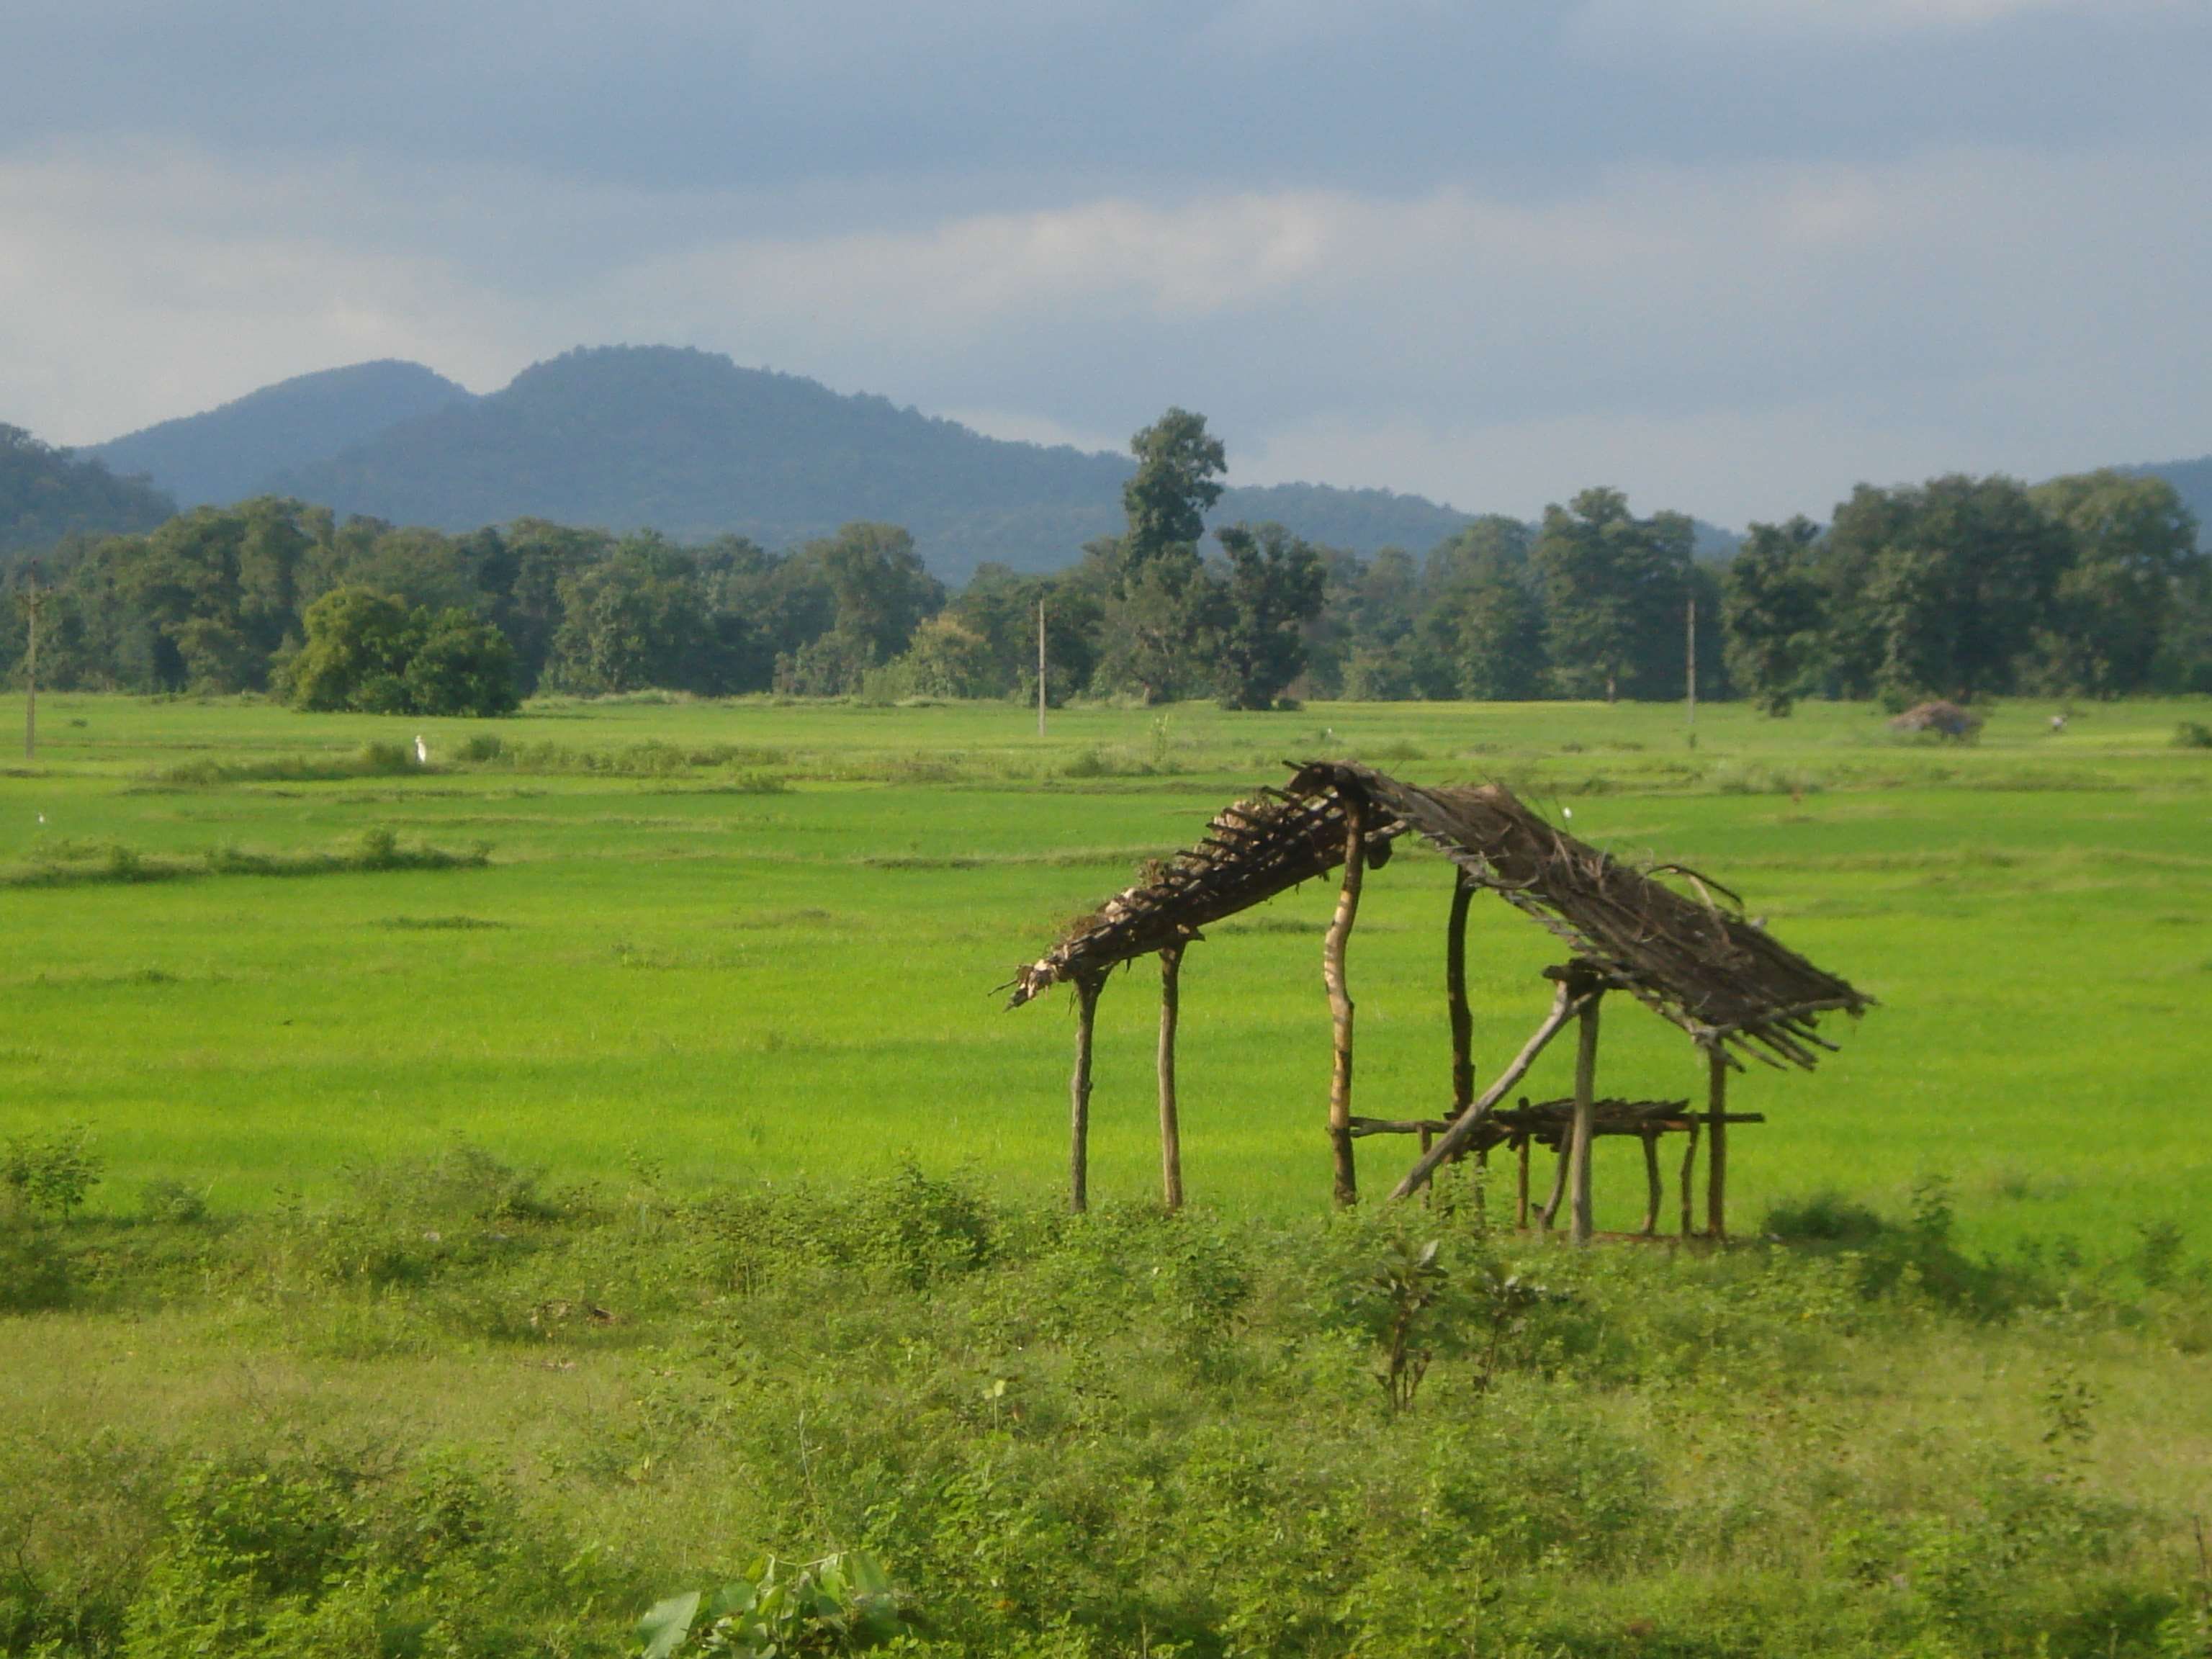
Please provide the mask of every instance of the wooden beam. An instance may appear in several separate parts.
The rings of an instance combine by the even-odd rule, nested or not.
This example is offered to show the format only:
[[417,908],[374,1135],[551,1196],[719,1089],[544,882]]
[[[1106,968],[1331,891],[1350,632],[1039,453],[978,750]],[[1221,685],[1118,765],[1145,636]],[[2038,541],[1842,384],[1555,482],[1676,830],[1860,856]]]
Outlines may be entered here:
[[1474,1101],[1474,1079],[1471,1053],[1472,1022],[1467,993],[1466,969],[1466,927],[1470,903],[1476,887],[1468,873],[1455,866],[1455,883],[1448,918],[1446,966],[1447,991],[1452,1052],[1452,1116],[1463,1115]]
[[1663,1184],[1659,1164],[1657,1147],[1658,1130],[1646,1127],[1641,1133],[1647,1182],[1647,1206],[1640,1235],[1647,1238],[1656,1236],[1663,1194]]
[[1357,915],[1365,860],[1363,803],[1354,795],[1341,797],[1346,830],[1343,874],[1336,908],[1324,940],[1323,976],[1331,1005],[1333,1035],[1333,1066],[1328,1116],[1334,1167],[1333,1190],[1334,1201],[1341,1207],[1357,1204],[1358,1191],[1351,1122],[1352,1082],[1354,1006],[1346,980],[1345,950]]
[[1706,1048],[1709,1085],[1708,1112],[1707,1199],[1708,1232],[1717,1241],[1725,1240],[1726,1133],[1729,1115],[1725,1109],[1729,1067],[1725,1055],[1717,1043]]
[[1600,998],[1595,994],[1586,1000],[1580,1016],[1575,1084],[1575,1107],[1567,1157],[1571,1189],[1571,1239],[1576,1245],[1588,1245],[1593,1234],[1591,1151],[1595,1094],[1595,1073],[1599,1032]]
[[1528,1225],[1529,1217],[1531,1138],[1524,1133],[1519,1138],[1517,1145],[1518,1157],[1516,1226],[1525,1232]]
[[1183,1200],[1176,1073],[1176,1042],[1179,1011],[1179,969],[1185,946],[1179,943],[1164,947],[1159,953],[1161,973],[1161,1008],[1158,1055],[1158,1095],[1164,1206],[1171,1212],[1181,1209]]
[[1078,1020],[1074,1064],[1071,1081],[1070,1208],[1074,1213],[1083,1213],[1087,1206],[1087,1143],[1095,1010],[1103,981],[1094,975],[1082,975],[1075,979]]
[[1680,1235],[1686,1239],[1692,1236],[1694,1230],[1693,1177],[1698,1139],[1698,1122],[1695,1117],[1688,1119],[1685,1150],[1680,1169]]
[[1487,1090],[1454,1120],[1452,1125],[1420,1158],[1390,1194],[1394,1200],[1407,1198],[1429,1180],[1434,1170],[1468,1142],[1495,1105],[1521,1079],[1555,1035],[1580,1010],[1584,997],[1596,993],[1579,993],[1562,981],[1556,988],[1553,1009],[1523,1048]]

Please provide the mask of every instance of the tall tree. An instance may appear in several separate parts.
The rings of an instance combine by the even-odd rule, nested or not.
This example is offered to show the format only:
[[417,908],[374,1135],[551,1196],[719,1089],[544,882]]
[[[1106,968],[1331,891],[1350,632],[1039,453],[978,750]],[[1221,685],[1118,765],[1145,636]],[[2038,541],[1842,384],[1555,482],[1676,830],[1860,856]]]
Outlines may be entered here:
[[1204,514],[1218,502],[1224,489],[1218,479],[1226,474],[1225,449],[1221,441],[1207,433],[1204,416],[1172,406],[1160,418],[1133,436],[1131,446],[1138,467],[1122,488],[1127,530],[1123,541],[1124,567],[1132,574],[1166,557],[1194,566],[1198,544],[1205,532]]
[[1815,665],[1825,616],[1816,562],[1820,528],[1802,514],[1782,525],[1755,523],[1721,580],[1728,664],[1735,680],[1770,716],[1787,716]]
[[1908,492],[1908,519],[1901,534],[1876,554],[1867,592],[1883,647],[1878,684],[1893,700],[1933,695],[1964,699],[2012,690],[2021,661],[2051,606],[2057,580],[2071,557],[2071,537],[2063,525],[2038,511],[2024,487],[2009,478],[1951,475]]
[[1620,491],[1600,488],[1580,492],[1566,507],[1549,506],[1530,556],[1542,587],[1548,621],[1547,645],[1554,674],[1567,694],[1586,696],[1599,690],[1612,702],[1626,687],[1632,695],[1669,696],[1680,686],[1684,653],[1683,610],[1687,598],[1694,526],[1687,516],[1670,512],[1638,520]]
[[1268,709],[1304,670],[1306,659],[1304,629],[1321,607],[1325,572],[1316,550],[1276,523],[1254,527],[1239,524],[1218,532],[1230,566],[1221,638],[1221,702],[1231,709]]
[[2063,689],[2106,697],[2140,690],[2149,683],[2162,632],[2174,613],[2183,574],[2197,559],[2196,520],[2166,479],[2103,471],[2052,480],[2030,491],[2034,505],[2071,532],[2073,558],[2056,582],[2051,614],[2039,635],[2045,672]]

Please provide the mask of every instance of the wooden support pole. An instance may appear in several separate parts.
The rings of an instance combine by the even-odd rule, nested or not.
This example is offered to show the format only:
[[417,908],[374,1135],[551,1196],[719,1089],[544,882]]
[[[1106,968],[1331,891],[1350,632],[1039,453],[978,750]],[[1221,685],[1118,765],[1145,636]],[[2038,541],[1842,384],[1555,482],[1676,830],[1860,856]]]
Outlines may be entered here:
[[1451,1126],[1421,1158],[1392,1192],[1392,1200],[1402,1200],[1420,1188],[1439,1164],[1459,1152],[1473,1137],[1492,1108],[1522,1078],[1552,1039],[1583,1005],[1576,992],[1563,981],[1558,987],[1551,1012],[1516,1058],[1483,1094],[1454,1120]]
[[1641,1133],[1647,1182],[1647,1205],[1641,1233],[1646,1238],[1656,1236],[1663,1195],[1663,1184],[1660,1169],[1657,1146],[1658,1131],[1647,1128]]
[[1591,1155],[1594,1121],[1595,1073],[1599,1031],[1600,998],[1592,995],[1584,1005],[1580,1018],[1575,1083],[1575,1106],[1568,1151],[1568,1163],[1571,1189],[1571,1241],[1577,1245],[1589,1244],[1593,1232]]
[[1526,1231],[1529,1222],[1531,1137],[1524,1133],[1519,1138],[1516,1224],[1517,1230]]
[[1179,1011],[1179,973],[1184,946],[1179,943],[1164,946],[1159,952],[1161,972],[1161,1007],[1158,1061],[1162,1166],[1164,1205],[1170,1212],[1181,1209],[1183,1200],[1176,1076],[1176,1042]]
[[1692,1236],[1694,1230],[1693,1180],[1699,1133],[1698,1121],[1694,1116],[1688,1118],[1685,1150],[1680,1169],[1680,1235],[1686,1239]]
[[1071,1079],[1070,1207],[1074,1213],[1082,1213],[1087,1209],[1087,1143],[1095,1010],[1103,981],[1086,975],[1075,978],[1078,1020],[1074,1064]]
[[1356,1205],[1358,1194],[1351,1121],[1352,1082],[1354,1006],[1346,981],[1345,947],[1357,915],[1365,860],[1363,804],[1356,796],[1342,797],[1346,836],[1343,875],[1337,905],[1324,940],[1323,976],[1331,1005],[1334,1053],[1328,1120],[1334,1160],[1334,1199],[1340,1206]]
[[1716,1041],[1706,1048],[1709,1081],[1707,1175],[1707,1231],[1717,1242],[1726,1238],[1725,1207],[1728,1057],[1720,1043]]
[[1553,1226],[1559,1209],[1565,1200],[1568,1188],[1571,1138],[1563,1137],[1557,1150],[1553,1186],[1546,1202],[1539,1212],[1539,1223],[1542,1231],[1548,1232]]
[[1475,888],[1471,876],[1455,867],[1455,883],[1448,919],[1446,966],[1447,991],[1452,1053],[1452,1115],[1455,1117],[1468,1110],[1474,1099],[1474,1078],[1471,1052],[1472,1019],[1468,1000],[1466,974],[1466,927],[1470,904]]

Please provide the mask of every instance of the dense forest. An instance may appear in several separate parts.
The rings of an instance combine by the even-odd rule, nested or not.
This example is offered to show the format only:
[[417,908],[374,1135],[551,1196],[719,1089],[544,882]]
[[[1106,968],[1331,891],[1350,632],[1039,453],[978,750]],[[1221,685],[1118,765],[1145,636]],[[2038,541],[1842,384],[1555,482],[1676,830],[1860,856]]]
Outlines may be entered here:
[[142,480],[115,477],[105,465],[48,446],[21,428],[0,423],[0,556],[44,548],[69,538],[154,528],[175,514],[175,502]]
[[[1683,693],[1693,605],[1700,696],[1750,696],[1779,715],[1801,696],[2102,696],[2146,690],[2212,691],[2212,564],[2196,550],[2196,520],[2164,480],[2105,471],[2029,487],[2003,477],[1944,477],[1916,487],[1858,489],[1824,527],[1807,519],[1753,526],[1732,561],[1698,562],[1692,520],[1673,512],[1638,516],[1619,491],[1589,489],[1534,523],[1480,518],[1421,553],[1388,548],[1370,557],[1314,543],[1272,523],[1205,528],[1222,495],[1225,453],[1200,416],[1174,410],[1136,438],[1120,534],[1096,538],[1071,568],[1036,576],[988,565],[949,593],[899,526],[860,520],[779,554],[738,536],[682,545],[650,531],[622,535],[527,519],[459,534],[350,517],[275,495],[176,516],[141,534],[67,540],[33,567],[19,557],[7,580],[41,583],[40,678],[47,685],[154,691],[271,691],[308,707],[498,714],[538,690],[598,694],[643,690],[894,697],[1033,697],[1039,605],[1046,621],[1049,696],[1218,697],[1230,708],[1267,708],[1288,698],[1673,698]],[[0,619],[0,671],[20,681],[30,611],[17,602]]]

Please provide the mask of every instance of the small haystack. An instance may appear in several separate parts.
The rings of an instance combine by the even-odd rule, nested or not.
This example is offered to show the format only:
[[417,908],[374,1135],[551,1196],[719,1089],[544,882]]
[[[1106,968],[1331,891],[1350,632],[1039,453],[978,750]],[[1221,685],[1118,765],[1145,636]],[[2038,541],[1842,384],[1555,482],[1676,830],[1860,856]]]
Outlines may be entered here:
[[1984,723],[1982,718],[1953,702],[1938,700],[1921,703],[1893,718],[1889,724],[1893,731],[1911,733],[1933,731],[1944,738],[1965,741],[1978,733]]

